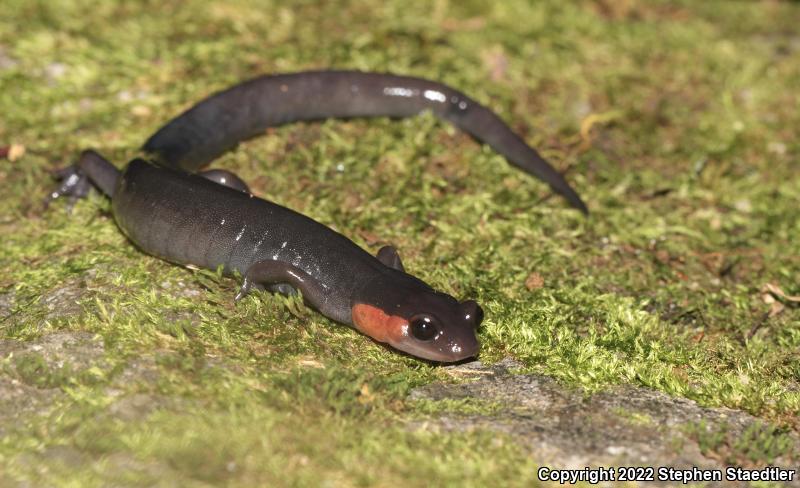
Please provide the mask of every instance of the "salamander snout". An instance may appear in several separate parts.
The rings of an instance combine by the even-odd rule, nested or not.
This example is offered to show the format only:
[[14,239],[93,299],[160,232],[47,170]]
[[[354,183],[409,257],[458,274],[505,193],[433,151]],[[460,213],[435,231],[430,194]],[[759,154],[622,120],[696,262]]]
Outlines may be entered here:
[[477,356],[480,348],[476,333],[483,316],[482,310],[478,304],[471,300],[459,303],[451,297],[441,294],[426,296],[397,307],[390,313],[386,310],[368,304],[357,304],[353,309],[353,319],[356,327],[380,342],[386,342],[395,348],[421,358],[439,362],[454,362]]
[[453,362],[476,356],[479,350],[479,345],[476,335],[476,325],[469,320],[444,321],[436,315],[425,313],[420,313],[409,319],[407,337],[394,347],[423,358],[443,362]]

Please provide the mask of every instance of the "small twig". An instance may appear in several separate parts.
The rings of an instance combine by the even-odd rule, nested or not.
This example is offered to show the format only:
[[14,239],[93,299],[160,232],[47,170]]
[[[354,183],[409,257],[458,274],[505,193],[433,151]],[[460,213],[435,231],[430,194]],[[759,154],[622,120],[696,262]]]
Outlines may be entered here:
[[746,336],[746,340],[750,340],[766,323],[768,318],[770,317],[770,313],[768,312],[762,315],[761,319],[756,322],[751,328]]
[[452,368],[448,368],[446,372],[453,374],[479,375],[491,375],[496,372],[489,370],[479,370],[464,368],[454,367]]

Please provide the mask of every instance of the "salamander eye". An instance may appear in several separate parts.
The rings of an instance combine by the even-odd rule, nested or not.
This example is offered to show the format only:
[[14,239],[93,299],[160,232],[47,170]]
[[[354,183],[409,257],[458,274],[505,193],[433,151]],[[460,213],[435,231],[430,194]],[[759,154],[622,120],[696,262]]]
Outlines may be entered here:
[[476,327],[482,323],[484,317],[484,313],[481,307],[480,306],[476,304],[476,309],[474,313],[473,319]]
[[416,316],[411,319],[410,324],[411,333],[414,338],[421,341],[429,341],[435,338],[439,331],[431,317],[424,315]]
[[482,308],[473,300],[468,300],[461,303],[462,308],[464,311],[464,318],[469,321],[473,324],[476,329],[479,326],[483,319],[484,315]]

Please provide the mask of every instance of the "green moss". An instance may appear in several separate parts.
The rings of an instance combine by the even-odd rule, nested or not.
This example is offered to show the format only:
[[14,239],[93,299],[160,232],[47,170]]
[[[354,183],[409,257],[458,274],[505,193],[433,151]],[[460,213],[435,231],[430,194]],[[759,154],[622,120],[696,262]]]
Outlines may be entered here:
[[477,398],[469,398],[453,399],[447,398],[439,400],[419,399],[409,403],[408,406],[416,413],[427,415],[432,415],[444,413],[453,413],[463,415],[489,415],[496,413],[502,409],[502,405],[495,401],[489,401]]
[[36,352],[27,352],[19,355],[11,355],[1,363],[3,373],[25,384],[39,388],[58,388],[65,389],[73,387],[89,386],[103,383],[109,374],[113,373],[114,367],[107,370],[96,367],[79,368],[67,361],[59,361],[59,364],[51,364],[40,354]]
[[45,360],[40,354],[32,353],[14,358],[14,370],[18,377],[25,383],[39,387],[46,388],[50,388],[69,384],[72,375],[71,369],[68,365],[55,369],[51,369]]
[[729,465],[748,466],[764,466],[772,464],[776,458],[787,455],[792,455],[796,457],[796,453],[791,453],[792,441],[788,434],[785,430],[769,424],[753,424],[738,435],[734,435],[729,426],[724,425],[712,427],[703,422],[688,426],[686,430],[696,440],[701,451],[705,455],[720,458]]
[[652,417],[645,413],[630,411],[622,407],[613,409],[613,413],[618,417],[626,419],[633,424],[638,425],[654,425],[654,421]]
[[[445,81],[488,104],[567,175],[593,209],[588,220],[568,209],[541,184],[511,168],[497,155],[428,115],[406,120],[332,121],[279,127],[222,157],[218,165],[237,171],[258,194],[306,213],[374,251],[385,242],[398,246],[410,271],[454,296],[477,299],[486,309],[481,358],[486,363],[511,355],[530,370],[594,391],[619,383],[643,385],[708,405],[743,409],[780,429],[800,430],[800,308],[789,303],[772,316],[761,287],[772,282],[790,295],[800,295],[798,142],[796,18],[800,12],[797,2],[752,3],[667,1],[595,2],[434,2],[389,1],[213,4],[203,0],[160,3],[7,0],[0,18],[0,145],[23,144],[28,151],[17,161],[0,160],[0,270],[0,338],[30,341],[54,331],[89,331],[101,337],[105,348],[89,380],[79,371],[54,370],[33,354],[4,364],[2,374],[64,393],[52,408],[26,414],[0,443],[0,472],[38,484],[83,485],[178,483],[283,484],[423,484],[433,476],[444,484],[527,483],[533,471],[524,455],[504,439],[496,442],[481,433],[407,432],[404,421],[439,411],[489,413],[492,405],[406,402],[406,393],[416,386],[450,377],[444,370],[392,352],[306,308],[295,299],[256,294],[234,305],[237,283],[210,271],[191,271],[143,255],[119,233],[105,198],[89,197],[68,214],[60,202],[42,211],[41,199],[51,187],[47,170],[66,164],[83,148],[94,147],[122,165],[158,126],[212,91],[261,73],[329,67],[401,72]],[[152,395],[157,408],[125,422],[112,411],[120,395]],[[750,439],[760,460],[779,454],[782,431]],[[544,280],[540,288],[524,285],[534,271]],[[154,363],[141,371],[136,360]]]

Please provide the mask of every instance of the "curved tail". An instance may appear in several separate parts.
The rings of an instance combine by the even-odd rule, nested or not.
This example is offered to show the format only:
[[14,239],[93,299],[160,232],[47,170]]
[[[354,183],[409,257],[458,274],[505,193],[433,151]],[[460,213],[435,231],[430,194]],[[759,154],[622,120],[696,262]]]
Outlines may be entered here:
[[418,78],[385,74],[350,71],[311,71],[291,74],[269,75],[253,79],[212,95],[169,122],[148,139],[142,148],[153,155],[161,165],[191,171],[198,169],[244,140],[259,135],[267,128],[292,122],[336,118],[372,117],[377,116],[402,117],[412,116],[429,109],[438,117],[448,121],[502,155],[511,163],[547,183],[574,207],[587,215],[588,209],[579,196],[556,170],[490,110],[460,92],[440,83]]

